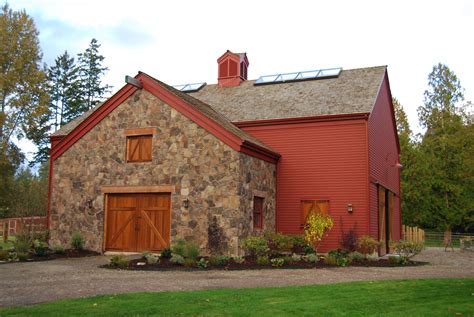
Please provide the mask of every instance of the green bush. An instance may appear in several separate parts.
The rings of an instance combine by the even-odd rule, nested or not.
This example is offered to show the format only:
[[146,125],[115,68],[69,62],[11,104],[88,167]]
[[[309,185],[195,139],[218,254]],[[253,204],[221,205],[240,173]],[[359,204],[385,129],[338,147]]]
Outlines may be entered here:
[[178,254],[173,254],[171,258],[170,257],[170,262],[177,265],[184,265],[185,263],[184,257]]
[[19,261],[27,261],[28,257],[29,259],[29,254],[27,253],[22,252],[18,252],[17,255]]
[[206,269],[207,268],[209,263],[205,258],[201,258],[197,263],[198,268],[202,269]]
[[294,261],[292,257],[293,256],[284,256],[282,257],[284,261],[285,266],[286,265],[290,265],[294,263]]
[[235,263],[239,264],[243,264],[245,261],[244,257],[240,256],[236,256],[232,258]]
[[270,262],[270,260],[268,256],[266,255],[262,255],[264,256],[258,256],[256,260],[256,263],[259,265],[263,265],[261,266],[268,265]]
[[126,256],[121,254],[117,255],[114,255],[109,261],[109,266],[123,269],[128,267],[129,262]]
[[223,255],[219,256],[211,256],[209,259],[209,263],[213,266],[225,266],[229,264],[230,259],[228,256],[224,256]]
[[319,260],[319,258],[316,253],[310,253],[302,257],[305,262],[312,263],[317,263]]
[[358,238],[356,244],[356,250],[361,253],[365,255],[370,255],[374,253],[380,245],[380,242],[370,236],[366,235],[365,235]]
[[65,254],[65,250],[63,246],[59,245],[54,245],[56,246],[52,246],[51,249],[54,252],[52,253],[59,254]]
[[11,251],[10,253],[9,251],[8,257],[8,261],[12,262],[17,261],[18,261],[18,259],[17,252]]
[[305,244],[303,248],[303,250],[304,254],[308,255],[310,254],[314,254],[316,253],[313,247],[307,244]]
[[293,247],[294,241],[293,237],[288,235],[286,235],[279,233],[267,233],[266,236],[267,241],[270,248],[274,253],[285,252],[291,251]]
[[13,244],[14,248],[17,253],[28,253],[30,250],[32,246],[32,242],[22,238],[15,240]]
[[293,248],[292,248],[294,253],[299,253],[304,252],[304,249],[307,244],[305,240],[304,236],[292,236]]
[[359,252],[355,251],[350,253],[350,256],[352,260],[360,261],[365,259],[366,258],[364,254],[363,254]]
[[71,237],[71,247],[76,250],[82,250],[84,247],[85,242],[82,235],[78,232],[74,232]]
[[254,257],[257,256],[261,256],[268,255],[268,254],[270,250],[267,240],[265,238],[256,236],[252,236],[245,238],[242,242],[242,248],[250,255]]
[[170,248],[166,248],[162,250],[160,256],[162,258],[168,259],[172,257],[172,250]]
[[327,256],[326,256],[325,260],[327,264],[335,265],[344,267],[348,265],[352,262],[352,258],[349,256],[349,252],[346,250],[340,249],[336,249],[338,250],[333,250],[329,251]]
[[394,264],[402,264],[401,257],[397,255],[389,255],[388,258],[389,263]]
[[48,243],[45,242],[38,239],[35,239],[33,243],[33,253],[37,256],[46,256],[48,252],[49,248]]
[[159,260],[159,256],[156,255],[151,253],[148,253],[144,255],[144,257],[147,263],[151,265],[156,264],[160,262]]
[[298,254],[294,253],[293,253],[291,257],[292,257],[293,262],[300,262],[302,260],[302,256]]
[[285,259],[283,258],[274,258],[270,260],[272,266],[275,267],[280,267],[284,265],[285,263]]
[[187,267],[192,267],[196,265],[196,260],[192,258],[185,258],[184,261],[184,265]]
[[400,258],[400,262],[401,264],[405,264],[409,262],[409,259],[418,254],[422,251],[424,247],[423,242],[418,242],[405,240],[401,240],[398,242],[391,242],[391,246],[396,254],[398,254]]
[[191,242],[187,242],[181,239],[176,241],[172,248],[172,254],[175,255],[179,255],[184,258],[189,258],[195,260],[199,255],[199,248],[196,244]]
[[0,261],[4,261],[8,260],[9,252],[8,250],[0,250]]

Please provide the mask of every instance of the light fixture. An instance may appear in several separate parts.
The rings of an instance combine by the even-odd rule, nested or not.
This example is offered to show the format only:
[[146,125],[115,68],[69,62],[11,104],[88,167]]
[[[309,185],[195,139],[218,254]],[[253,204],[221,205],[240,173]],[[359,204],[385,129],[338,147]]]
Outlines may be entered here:
[[348,203],[350,204],[347,204],[347,209],[348,213],[352,213],[353,211],[353,207],[352,203]]
[[187,208],[185,209],[189,208],[189,200],[190,199],[186,198],[183,200],[183,204],[184,208]]

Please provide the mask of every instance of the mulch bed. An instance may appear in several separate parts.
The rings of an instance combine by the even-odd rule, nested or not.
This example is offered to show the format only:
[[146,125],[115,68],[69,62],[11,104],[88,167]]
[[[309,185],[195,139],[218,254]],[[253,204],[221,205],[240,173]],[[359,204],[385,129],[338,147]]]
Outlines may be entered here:
[[[212,266],[210,265],[206,268],[200,268],[196,265],[190,267],[182,265],[177,265],[170,262],[169,259],[160,259],[160,263],[154,264],[147,264],[144,258],[129,260],[128,267],[122,268],[111,266],[108,264],[100,266],[101,268],[133,270],[138,271],[198,271],[221,270],[233,271],[240,270],[280,269],[310,269],[333,268],[339,268],[335,265],[328,264],[322,259],[315,263],[303,262],[305,261],[295,262],[278,267],[272,266],[271,264],[265,265],[257,264],[254,259],[247,257],[244,263],[235,263],[232,259],[226,266]],[[391,262],[387,259],[380,259],[376,261],[370,260],[355,260],[348,266],[367,267],[388,267],[415,266],[425,265],[429,263],[427,262],[411,261],[405,265],[396,264]]]
[[5,261],[4,262],[0,261],[0,264],[5,263],[28,262],[45,261],[66,258],[75,258],[95,256],[100,255],[100,253],[93,251],[88,250],[84,250],[66,249],[64,253],[61,254],[57,253],[49,253],[43,256],[37,256],[32,254],[27,260],[23,261],[17,261],[13,262]]

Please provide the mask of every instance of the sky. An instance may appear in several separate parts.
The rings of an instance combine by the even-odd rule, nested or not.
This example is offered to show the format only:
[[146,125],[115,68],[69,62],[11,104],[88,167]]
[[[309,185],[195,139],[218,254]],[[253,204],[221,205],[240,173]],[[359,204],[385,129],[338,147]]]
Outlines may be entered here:
[[[105,56],[104,65],[110,69],[103,78],[103,82],[114,86],[113,93],[123,86],[125,75],[135,76],[138,71],[143,71],[171,85],[199,82],[217,83],[217,60],[225,51],[246,52],[249,59],[249,79],[255,79],[262,75],[335,67],[346,69],[387,65],[392,95],[398,99],[407,112],[412,129],[419,132],[416,109],[423,104],[423,94],[427,87],[427,77],[436,63],[446,64],[457,76],[465,90],[465,100],[474,102],[474,0],[350,1],[249,0],[231,1],[181,1],[63,0],[10,0],[9,5],[14,10],[24,9],[33,18],[40,33],[39,37],[45,63],[52,66],[55,58],[66,50],[73,55],[83,52],[94,37],[101,45],[99,52]],[[30,152],[34,151],[33,147],[23,142],[22,146]]]

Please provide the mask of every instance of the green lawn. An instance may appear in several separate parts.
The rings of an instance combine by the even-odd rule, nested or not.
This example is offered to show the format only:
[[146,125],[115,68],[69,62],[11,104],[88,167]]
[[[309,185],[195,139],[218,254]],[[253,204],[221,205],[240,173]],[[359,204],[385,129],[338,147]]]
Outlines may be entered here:
[[13,242],[15,241],[15,237],[11,236],[9,236],[7,242],[5,243],[3,239],[4,238],[0,236],[0,249],[5,249],[3,250],[13,247]]
[[364,282],[294,287],[248,289],[219,289],[189,292],[138,293],[94,297],[82,299],[66,300],[26,307],[12,308],[0,310],[0,316],[121,316],[125,315],[142,316],[159,315],[174,316],[191,315],[246,316],[250,315],[267,316],[298,316],[302,315],[315,316],[367,316],[371,315],[390,316],[474,316],[474,279],[434,279],[432,280],[417,280]]

